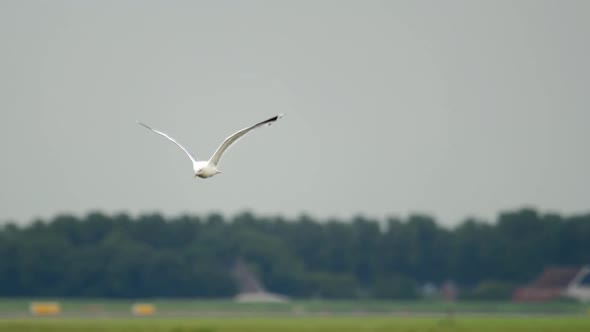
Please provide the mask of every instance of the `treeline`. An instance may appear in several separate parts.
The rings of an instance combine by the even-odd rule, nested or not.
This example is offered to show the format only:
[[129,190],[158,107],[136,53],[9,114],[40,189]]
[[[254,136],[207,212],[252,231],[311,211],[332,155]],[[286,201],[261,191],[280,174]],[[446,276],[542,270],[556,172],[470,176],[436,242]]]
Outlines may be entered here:
[[315,220],[304,216],[294,220],[258,217],[249,213],[243,213],[229,220],[218,214],[203,217],[189,216],[167,219],[159,215],[145,215],[135,219],[125,215],[108,216],[100,213],[92,213],[82,218],[63,215],[46,222],[38,221],[26,226],[7,224],[0,229],[0,296],[147,297],[228,297],[236,294],[237,287],[230,271],[238,259],[247,262],[270,291],[294,297],[352,298],[359,297],[392,298],[413,298],[418,295],[417,286],[427,283],[439,284],[446,280],[452,280],[458,285],[471,290],[471,295],[507,294],[512,286],[527,282],[548,265],[578,265],[590,263],[590,215],[567,217],[554,214],[540,214],[531,208],[501,214],[494,224],[469,219],[453,229],[442,228],[429,216],[415,215],[403,220],[393,218],[381,222],[360,217],[344,221]]

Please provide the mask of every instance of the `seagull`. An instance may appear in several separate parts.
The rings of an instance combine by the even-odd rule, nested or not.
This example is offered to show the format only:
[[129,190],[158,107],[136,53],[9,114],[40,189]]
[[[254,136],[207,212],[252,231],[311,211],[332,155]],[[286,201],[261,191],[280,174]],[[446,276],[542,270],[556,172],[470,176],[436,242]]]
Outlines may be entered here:
[[141,122],[137,121],[138,124],[166,138],[178,146],[192,161],[194,173],[194,178],[199,177],[205,179],[213,176],[222,172],[217,167],[224,152],[233,144],[249,132],[260,127],[270,125],[282,117],[283,113],[275,116],[251,126],[247,127],[236,132],[225,139],[208,161],[200,161],[183,146],[174,139],[165,133],[158,130],[156,130]]

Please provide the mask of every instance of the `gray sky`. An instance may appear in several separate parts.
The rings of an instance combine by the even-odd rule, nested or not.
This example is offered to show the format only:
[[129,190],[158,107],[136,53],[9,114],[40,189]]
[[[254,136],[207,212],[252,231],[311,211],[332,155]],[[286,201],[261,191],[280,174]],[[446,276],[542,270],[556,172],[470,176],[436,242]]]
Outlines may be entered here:
[[[259,214],[295,216],[305,212],[320,218],[365,215],[372,217],[405,216],[413,212],[428,213],[450,226],[471,215],[491,219],[500,211],[526,206],[569,214],[590,211],[590,151],[590,63],[590,1],[359,1],[0,1],[0,221],[30,222],[34,217],[51,218],[62,211],[82,215],[92,210],[129,213],[160,212],[171,216],[218,211],[230,215],[247,209]],[[194,179],[189,159],[170,142],[134,124],[139,119],[174,136],[202,159],[207,159],[227,134],[278,113],[287,113],[280,122],[244,138],[225,155],[220,167],[225,173],[207,180]]]

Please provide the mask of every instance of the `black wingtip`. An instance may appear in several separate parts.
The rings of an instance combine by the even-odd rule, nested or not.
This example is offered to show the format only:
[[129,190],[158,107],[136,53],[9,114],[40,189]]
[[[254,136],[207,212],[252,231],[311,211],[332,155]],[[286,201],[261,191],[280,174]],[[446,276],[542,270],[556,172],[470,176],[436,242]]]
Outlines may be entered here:
[[284,116],[284,114],[281,114],[277,115],[263,122],[263,124],[269,124],[276,121]]
[[145,124],[141,122],[136,120],[136,123],[139,125],[151,130],[151,128]]

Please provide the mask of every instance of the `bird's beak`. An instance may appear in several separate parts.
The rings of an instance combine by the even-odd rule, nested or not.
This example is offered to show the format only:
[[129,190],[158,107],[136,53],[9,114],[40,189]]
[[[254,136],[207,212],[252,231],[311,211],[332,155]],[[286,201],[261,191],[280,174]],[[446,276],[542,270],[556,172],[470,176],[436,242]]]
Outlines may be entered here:
[[197,176],[196,172],[194,175],[194,178],[198,177]]

